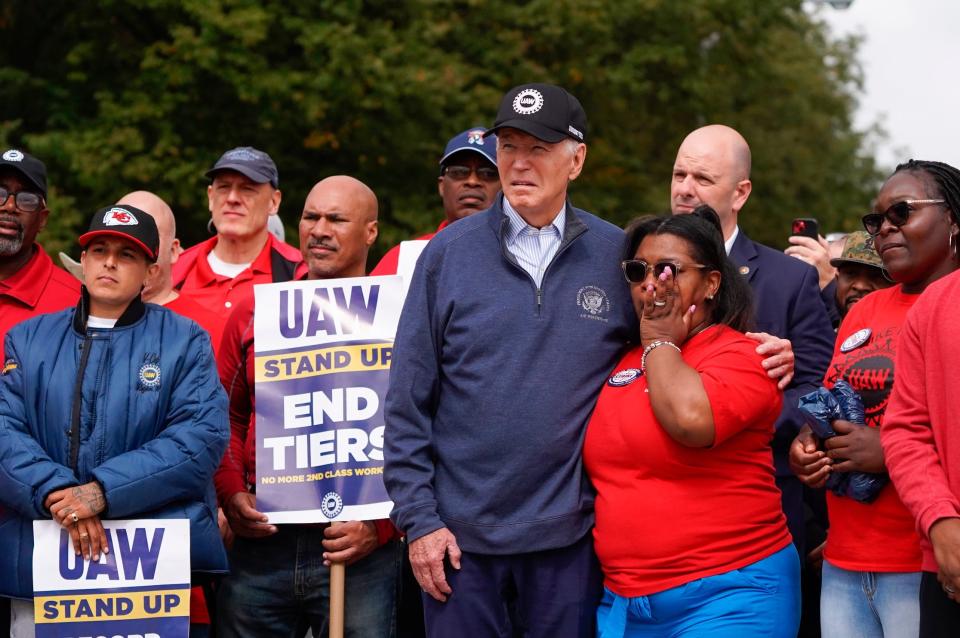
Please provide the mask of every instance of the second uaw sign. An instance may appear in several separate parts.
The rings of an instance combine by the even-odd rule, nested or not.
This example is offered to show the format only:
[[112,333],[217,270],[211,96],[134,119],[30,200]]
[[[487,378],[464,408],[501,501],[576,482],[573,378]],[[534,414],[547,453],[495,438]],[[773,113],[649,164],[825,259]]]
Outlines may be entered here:
[[387,518],[392,507],[383,484],[384,399],[386,394],[395,333],[403,301],[403,284],[400,276],[290,282],[255,286],[255,357],[257,509],[267,514],[272,523],[300,523]]

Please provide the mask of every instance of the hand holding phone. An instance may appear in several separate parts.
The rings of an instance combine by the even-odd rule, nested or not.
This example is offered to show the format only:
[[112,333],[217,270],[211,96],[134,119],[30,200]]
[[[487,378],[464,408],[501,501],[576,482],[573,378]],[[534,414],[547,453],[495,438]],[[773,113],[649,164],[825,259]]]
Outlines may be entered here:
[[809,237],[816,240],[819,236],[819,225],[817,220],[813,218],[798,218],[793,220],[792,225],[792,230],[791,234],[794,235]]

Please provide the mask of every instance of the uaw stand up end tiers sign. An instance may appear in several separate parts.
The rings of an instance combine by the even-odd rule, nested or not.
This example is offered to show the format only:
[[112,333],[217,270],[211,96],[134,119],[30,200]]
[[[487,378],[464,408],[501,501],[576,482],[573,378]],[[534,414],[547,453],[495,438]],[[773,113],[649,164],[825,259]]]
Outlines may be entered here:
[[109,553],[102,554],[99,561],[86,560],[76,555],[68,531],[51,520],[34,521],[34,544],[33,567],[36,638],[186,638],[189,633],[190,573],[190,523],[184,519],[170,520],[102,520],[107,537]]
[[387,388],[395,334],[403,299],[403,284],[400,276],[290,282],[255,286],[255,357],[257,505],[273,524],[386,519],[392,507],[383,484],[384,399]]

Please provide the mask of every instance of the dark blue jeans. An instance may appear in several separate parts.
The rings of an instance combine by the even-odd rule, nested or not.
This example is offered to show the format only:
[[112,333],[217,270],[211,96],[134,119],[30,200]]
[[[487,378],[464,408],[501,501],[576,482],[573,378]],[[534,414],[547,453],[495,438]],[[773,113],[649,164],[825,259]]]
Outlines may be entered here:
[[446,578],[453,592],[443,604],[423,593],[426,633],[429,638],[445,638],[461,636],[465,638],[506,638],[520,636],[527,638],[592,638],[595,634],[595,611],[602,592],[602,575],[593,549],[592,534],[588,534],[584,538],[568,547],[522,554],[502,555],[488,555],[463,552],[460,571],[446,566]]
[[[323,528],[281,524],[279,533],[263,539],[237,539],[229,555],[231,573],[220,585],[217,609],[217,633],[220,638],[302,637],[309,628],[315,636],[326,636],[328,632],[329,596],[329,569],[323,565]],[[399,542],[392,541],[346,569],[345,600],[345,635],[349,638],[393,638],[395,631],[395,609],[401,551]]]

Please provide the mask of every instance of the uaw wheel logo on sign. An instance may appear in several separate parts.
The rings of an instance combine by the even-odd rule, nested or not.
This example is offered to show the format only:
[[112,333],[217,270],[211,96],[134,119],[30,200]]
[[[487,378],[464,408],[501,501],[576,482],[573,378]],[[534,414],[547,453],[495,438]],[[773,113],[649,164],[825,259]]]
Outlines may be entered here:
[[544,99],[541,93],[534,89],[526,89],[517,94],[513,102],[513,107],[516,112],[523,115],[529,115],[537,112],[543,107]]
[[323,497],[321,508],[322,513],[329,519],[335,518],[343,509],[343,501],[339,494],[335,492],[328,492]]

